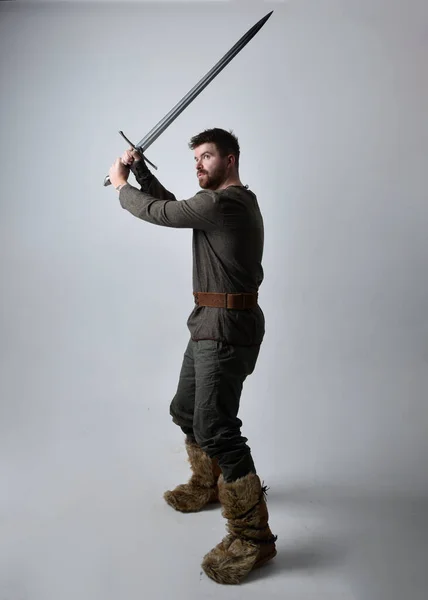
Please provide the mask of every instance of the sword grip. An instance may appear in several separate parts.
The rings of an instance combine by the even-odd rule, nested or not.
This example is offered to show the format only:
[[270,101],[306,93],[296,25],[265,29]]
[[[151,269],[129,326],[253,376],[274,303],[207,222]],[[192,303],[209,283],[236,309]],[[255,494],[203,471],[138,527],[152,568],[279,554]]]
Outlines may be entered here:
[[[112,184],[108,175],[106,175],[103,183],[104,187],[110,186]],[[157,170],[157,166],[152,163],[148,158],[143,155],[141,160],[145,160],[148,163],[156,170]]]
[[[119,131],[120,134],[130,145],[132,147],[140,154],[142,160],[146,161],[149,164],[156,170],[157,170],[157,166],[155,165],[149,160],[145,157],[141,148],[136,146],[126,137],[122,131]],[[104,187],[111,185],[111,182],[109,176],[107,175],[104,179],[103,183]]]

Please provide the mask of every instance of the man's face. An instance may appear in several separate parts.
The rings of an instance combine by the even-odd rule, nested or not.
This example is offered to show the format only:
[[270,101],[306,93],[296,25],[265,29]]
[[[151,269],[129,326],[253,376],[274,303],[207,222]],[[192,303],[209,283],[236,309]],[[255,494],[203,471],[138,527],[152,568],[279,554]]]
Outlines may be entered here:
[[199,184],[201,188],[214,190],[218,189],[225,180],[229,171],[227,157],[221,157],[214,143],[206,143],[195,148],[194,152],[195,162]]

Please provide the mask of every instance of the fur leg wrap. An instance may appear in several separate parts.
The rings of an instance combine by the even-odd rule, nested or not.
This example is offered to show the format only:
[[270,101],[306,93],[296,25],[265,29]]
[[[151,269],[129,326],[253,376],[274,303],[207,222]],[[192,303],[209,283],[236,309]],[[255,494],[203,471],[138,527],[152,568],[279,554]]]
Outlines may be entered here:
[[266,488],[261,486],[259,477],[253,472],[231,483],[225,483],[222,475],[218,481],[219,492],[219,498],[222,505],[222,514],[227,520],[227,527],[228,535],[203,558],[202,568],[209,577],[218,583],[225,584],[239,584],[248,574],[252,570],[264,564],[276,556],[277,552],[275,543],[277,539],[272,533],[268,524],[268,512],[266,502]]
[[213,460],[196,444],[189,442],[187,438],[185,443],[189,461],[192,471],[192,475],[188,483],[178,485],[174,490],[165,492],[164,497],[165,501],[176,510],[184,513],[195,512],[199,511],[208,504],[218,502],[218,488],[217,483],[221,470],[216,460]]

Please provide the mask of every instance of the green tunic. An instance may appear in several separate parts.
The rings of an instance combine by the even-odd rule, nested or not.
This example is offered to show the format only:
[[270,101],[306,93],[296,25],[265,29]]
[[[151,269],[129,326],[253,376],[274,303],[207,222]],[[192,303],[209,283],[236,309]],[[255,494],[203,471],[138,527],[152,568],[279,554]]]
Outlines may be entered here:
[[[219,191],[201,190],[189,199],[177,200],[174,194],[165,188],[141,159],[130,167],[141,189],[127,183],[119,192],[120,205],[136,217],[155,225],[177,228],[188,228],[193,230],[193,292],[216,292],[231,293],[258,292],[264,276],[262,262],[264,239],[264,225],[256,195],[245,186],[231,186]],[[195,306],[186,322],[193,341],[208,339],[235,345],[248,346],[261,344],[265,333],[265,321],[261,306],[244,310]]]

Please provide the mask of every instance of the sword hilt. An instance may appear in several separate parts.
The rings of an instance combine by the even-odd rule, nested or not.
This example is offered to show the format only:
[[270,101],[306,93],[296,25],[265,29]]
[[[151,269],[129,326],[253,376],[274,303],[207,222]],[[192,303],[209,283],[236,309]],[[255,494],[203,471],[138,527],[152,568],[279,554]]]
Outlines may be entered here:
[[[149,164],[155,169],[157,170],[157,169],[156,165],[155,165],[145,157],[141,148],[135,145],[126,137],[122,131],[119,131],[119,133],[130,145],[134,150],[138,152],[142,160],[144,160]],[[104,184],[103,182],[104,188],[112,184],[108,175],[104,178]]]

